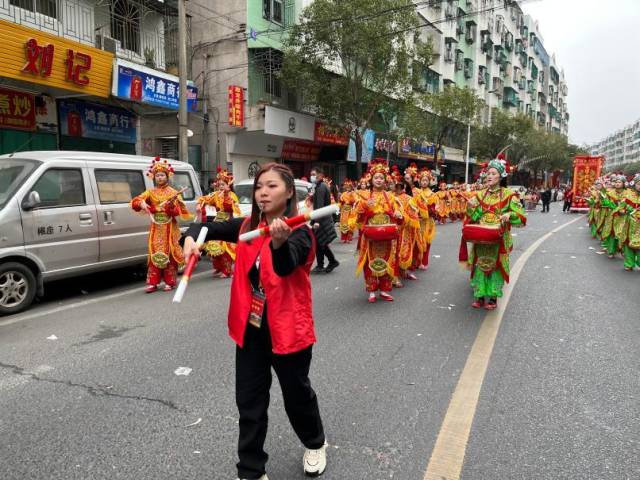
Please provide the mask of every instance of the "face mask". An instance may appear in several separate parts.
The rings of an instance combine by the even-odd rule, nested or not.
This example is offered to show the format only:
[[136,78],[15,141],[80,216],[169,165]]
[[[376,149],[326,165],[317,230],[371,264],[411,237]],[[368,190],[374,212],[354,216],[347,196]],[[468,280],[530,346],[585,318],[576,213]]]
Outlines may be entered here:
[[310,179],[311,183],[315,183],[317,179],[317,177],[313,175],[309,177],[311,178]]

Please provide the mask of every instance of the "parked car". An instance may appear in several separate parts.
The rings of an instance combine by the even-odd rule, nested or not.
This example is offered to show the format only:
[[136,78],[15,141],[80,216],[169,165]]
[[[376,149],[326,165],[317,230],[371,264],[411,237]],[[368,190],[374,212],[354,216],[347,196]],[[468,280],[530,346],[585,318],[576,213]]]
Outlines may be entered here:
[[[253,179],[244,180],[234,184],[234,191],[239,199],[240,209],[243,216],[249,216],[251,212],[252,201]],[[298,203],[298,207],[299,213],[304,213],[306,209],[305,201],[312,190],[312,184],[305,181],[296,179],[295,182],[296,192],[296,196]]]
[[[153,185],[152,180],[145,175],[152,157],[93,152],[39,151],[0,156],[0,315],[16,313],[28,308],[36,296],[42,296],[46,282],[114,268],[144,263],[147,257],[148,217],[133,212],[128,205],[132,198]],[[201,192],[195,171],[189,164],[171,160],[175,173],[170,182],[176,189],[186,187],[183,197],[190,210],[195,212],[195,202]]]

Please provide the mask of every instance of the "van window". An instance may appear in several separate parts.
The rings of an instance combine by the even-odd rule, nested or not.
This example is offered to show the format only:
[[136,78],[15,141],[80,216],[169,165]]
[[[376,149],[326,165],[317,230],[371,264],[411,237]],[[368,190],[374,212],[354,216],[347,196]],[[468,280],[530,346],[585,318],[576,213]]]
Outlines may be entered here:
[[100,204],[126,203],[130,202],[132,198],[143,192],[146,189],[142,172],[133,170],[95,170],[95,176],[98,189]]
[[32,171],[36,169],[41,162],[31,160],[12,158],[3,158],[0,164],[0,209],[4,208],[15,192],[29,176]]
[[77,169],[61,169],[53,168],[46,171],[35,184],[31,191],[37,191],[40,197],[41,203],[38,208],[64,207],[67,206],[82,205],[86,205],[84,184],[81,170]]
[[195,200],[195,191],[189,173],[185,172],[176,172],[171,179],[171,183],[174,188],[178,190],[187,187],[186,191],[182,193],[182,198],[186,201]]

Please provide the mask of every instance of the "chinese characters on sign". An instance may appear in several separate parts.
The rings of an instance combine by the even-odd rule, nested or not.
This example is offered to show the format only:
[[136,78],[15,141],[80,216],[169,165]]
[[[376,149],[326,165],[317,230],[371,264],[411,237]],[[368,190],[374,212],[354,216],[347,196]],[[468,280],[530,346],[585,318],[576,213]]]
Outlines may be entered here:
[[34,131],[36,128],[36,122],[35,101],[34,96],[28,93],[16,91],[0,88],[0,127],[8,128],[27,131]]
[[[30,38],[25,45],[27,62],[22,69],[22,72],[29,73],[37,76],[48,77],[51,75],[53,67],[55,51],[54,45],[48,44],[43,46],[38,44],[36,39]],[[66,72],[65,79],[70,82],[80,85],[88,85],[90,80],[87,74],[91,67],[92,59],[90,55],[72,50],[67,48],[66,58],[64,62],[66,66]]]
[[314,142],[325,144],[347,146],[349,143],[349,134],[348,129],[337,127],[333,127],[321,122],[315,121]]
[[136,118],[126,110],[110,106],[72,100],[61,100],[58,104],[61,134],[66,136],[91,138],[129,143],[136,143]]
[[228,103],[229,125],[235,127],[244,127],[244,91],[242,87],[230,85],[228,88]]
[[[179,105],[179,78],[156,71],[149,70],[144,67],[119,60],[114,71],[112,90],[113,95],[122,98],[133,101],[171,109],[177,110]],[[189,112],[195,112],[197,108],[197,88],[190,83],[187,87],[187,108]]]
[[319,157],[322,147],[309,142],[290,140],[285,140],[282,149],[281,157],[283,160],[298,161],[317,161]]

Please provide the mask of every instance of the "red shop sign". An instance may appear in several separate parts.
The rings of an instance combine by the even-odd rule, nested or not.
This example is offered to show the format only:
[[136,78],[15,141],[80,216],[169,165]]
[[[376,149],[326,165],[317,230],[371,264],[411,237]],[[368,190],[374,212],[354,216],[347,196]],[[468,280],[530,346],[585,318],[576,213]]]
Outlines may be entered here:
[[308,142],[303,142],[291,140],[285,140],[283,144],[281,158],[284,160],[308,162],[318,160],[321,150],[321,146]]
[[317,122],[316,120],[315,124],[314,141],[318,143],[333,145],[349,146],[349,135],[347,130],[339,127],[332,127],[322,122]]
[[4,128],[27,131],[34,131],[36,128],[36,123],[35,100],[32,94],[0,88],[0,128]]
[[228,88],[228,105],[229,125],[235,127],[244,127],[244,91],[242,87],[230,85]]

